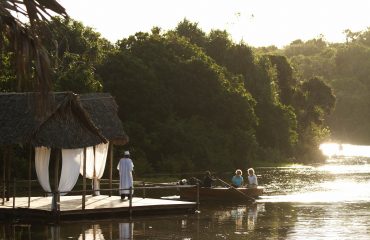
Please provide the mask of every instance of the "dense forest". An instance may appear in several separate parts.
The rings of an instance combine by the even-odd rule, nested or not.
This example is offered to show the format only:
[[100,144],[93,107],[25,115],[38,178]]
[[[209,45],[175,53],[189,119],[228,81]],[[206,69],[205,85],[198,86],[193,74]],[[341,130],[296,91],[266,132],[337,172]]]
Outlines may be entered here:
[[[370,30],[356,33],[347,30],[347,43],[327,43],[323,37],[306,41],[296,40],[282,49],[274,47],[254,48],[243,42],[235,43],[226,31],[216,30],[206,33],[195,24],[184,19],[173,30],[165,32],[154,26],[150,32],[141,32],[113,43],[103,38],[99,33],[77,21],[54,17],[51,22],[40,25],[38,31],[51,58],[53,91],[72,91],[76,93],[97,92],[111,92],[119,107],[119,115],[131,142],[124,148],[130,149],[135,160],[135,168],[137,173],[195,171],[209,169],[216,171],[225,171],[270,163],[310,163],[324,160],[318,148],[321,142],[332,139],[362,143],[368,143],[370,139],[366,130],[370,130],[369,115],[370,94],[368,90],[370,83]],[[31,90],[26,86],[21,89],[17,86],[14,53],[5,47],[1,52],[0,91],[5,92]]]

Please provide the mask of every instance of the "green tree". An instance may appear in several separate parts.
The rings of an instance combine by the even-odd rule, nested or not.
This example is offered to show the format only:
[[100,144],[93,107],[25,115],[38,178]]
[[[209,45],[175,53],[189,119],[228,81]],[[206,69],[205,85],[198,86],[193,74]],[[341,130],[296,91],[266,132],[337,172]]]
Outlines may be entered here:
[[[57,91],[72,91],[78,93],[102,91],[102,85],[95,73],[96,66],[101,63],[110,51],[113,51],[113,46],[105,39],[100,36],[100,34],[85,26],[81,23],[71,19],[53,18],[52,20],[39,27],[38,32],[42,40],[47,43],[45,46],[49,53],[51,61],[51,65],[54,75],[54,89]],[[52,41],[47,41],[47,39],[52,39]]]
[[328,128],[325,124],[325,118],[334,110],[336,99],[331,88],[321,79],[316,77],[304,82],[299,85],[294,97],[294,102],[298,120],[298,129],[299,137],[297,154],[301,156],[305,162],[313,159],[322,160],[322,156],[319,151],[319,144],[329,136],[330,132]]
[[245,90],[243,80],[240,76],[234,75],[218,65],[197,46],[190,43],[189,39],[171,32],[162,35],[157,30],[150,33],[138,33],[118,42],[118,50],[112,53],[98,70],[99,74],[104,81],[104,89],[113,93],[120,107],[120,114],[131,138],[131,144],[142,153],[142,162],[149,165],[151,169],[173,171],[186,171],[205,168],[222,169],[243,164],[246,168],[248,158],[253,160],[257,143],[254,134],[254,128],[256,121],[253,108],[254,102],[249,93]]
[[190,42],[202,48],[206,46],[206,34],[198,27],[198,23],[193,23],[186,19],[185,19],[179,23],[175,29],[175,32],[180,36],[187,38],[189,42]]
[[[259,120],[255,128],[258,142],[265,150],[269,152],[273,151],[278,152],[280,156],[290,156],[297,141],[297,126],[295,114],[292,107],[289,107],[282,104],[282,98],[287,105],[293,93],[295,83],[290,65],[285,58],[256,55],[252,49],[242,42],[237,44],[233,43],[227,31],[213,30],[207,35],[202,34],[202,39],[205,38],[205,46],[200,46],[217,64],[224,67],[230,72],[238,76],[243,81],[244,89],[251,93],[252,97],[256,100],[255,111]],[[194,33],[201,32],[193,29],[187,32],[188,35],[187,39],[195,39],[188,36]],[[197,44],[196,40],[191,43]]]
[[292,105],[292,96],[294,92],[294,90],[297,84],[297,80],[293,77],[293,69],[291,65],[288,61],[286,57],[281,55],[269,55],[269,58],[272,64],[276,69],[277,75],[277,80],[279,87],[279,95],[281,103],[285,104],[286,105]]

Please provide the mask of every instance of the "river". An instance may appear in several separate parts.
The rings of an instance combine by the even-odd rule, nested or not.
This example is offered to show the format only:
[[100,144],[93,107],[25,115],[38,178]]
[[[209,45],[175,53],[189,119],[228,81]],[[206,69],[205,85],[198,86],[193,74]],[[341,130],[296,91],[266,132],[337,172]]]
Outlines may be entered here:
[[0,223],[0,239],[95,239],[179,239],[183,240],[198,239],[210,240],[219,239],[251,239],[255,240],[276,239],[316,239],[342,239],[370,239],[370,158],[362,156],[335,157],[331,156],[324,165],[316,166],[296,166],[281,168],[257,168],[256,172],[261,185],[265,186],[266,194],[252,204],[248,204],[206,203],[201,203],[199,212],[188,215],[170,215],[135,218],[131,219],[99,220],[80,222],[66,222],[55,225],[8,223]]

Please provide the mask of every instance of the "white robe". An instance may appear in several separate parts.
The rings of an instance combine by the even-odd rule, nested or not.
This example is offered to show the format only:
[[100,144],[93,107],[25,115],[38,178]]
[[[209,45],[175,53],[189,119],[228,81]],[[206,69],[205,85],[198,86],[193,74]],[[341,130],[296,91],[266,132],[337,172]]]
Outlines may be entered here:
[[129,194],[130,192],[129,188],[133,186],[133,178],[132,173],[134,165],[133,164],[132,160],[129,158],[121,158],[119,162],[117,168],[119,170],[120,176],[120,182],[119,186],[120,190],[120,194]]

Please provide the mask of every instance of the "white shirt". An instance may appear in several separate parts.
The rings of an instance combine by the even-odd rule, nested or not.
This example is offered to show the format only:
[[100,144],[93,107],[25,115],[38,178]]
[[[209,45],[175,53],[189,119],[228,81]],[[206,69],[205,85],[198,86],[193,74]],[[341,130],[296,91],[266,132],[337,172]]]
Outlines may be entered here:
[[250,185],[255,184],[253,185],[258,185],[258,183],[256,175],[250,175],[249,174],[248,179]]
[[129,188],[133,186],[133,178],[132,173],[134,165],[133,164],[132,160],[129,158],[121,158],[119,162],[117,168],[119,170],[120,174],[120,182],[119,186],[120,190],[120,194],[128,194],[130,193]]

